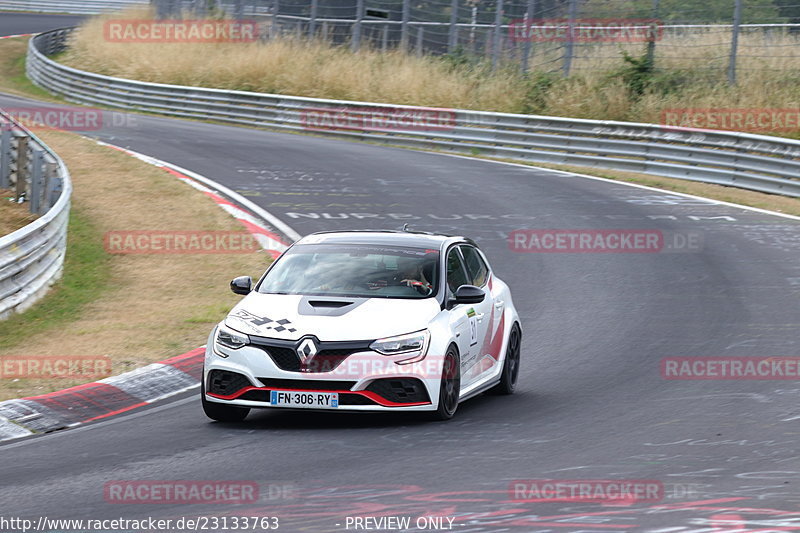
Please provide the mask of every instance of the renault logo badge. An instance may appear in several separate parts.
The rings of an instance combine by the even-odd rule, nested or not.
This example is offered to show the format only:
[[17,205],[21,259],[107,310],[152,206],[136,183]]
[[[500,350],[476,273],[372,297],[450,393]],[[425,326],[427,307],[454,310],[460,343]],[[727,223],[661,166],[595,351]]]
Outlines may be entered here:
[[300,343],[296,349],[296,352],[300,359],[304,365],[308,360],[312,358],[317,354],[318,350],[317,346],[313,339],[307,338]]

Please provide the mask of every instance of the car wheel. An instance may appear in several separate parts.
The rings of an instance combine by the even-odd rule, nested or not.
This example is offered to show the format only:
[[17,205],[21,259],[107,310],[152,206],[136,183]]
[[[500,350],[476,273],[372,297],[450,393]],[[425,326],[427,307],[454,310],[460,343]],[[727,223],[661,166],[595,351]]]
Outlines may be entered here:
[[239,422],[245,419],[250,412],[250,408],[236,406],[207,401],[205,395],[205,386],[203,382],[201,385],[201,397],[203,410],[207,417],[213,420],[221,422]]
[[488,391],[492,394],[505,395],[513,394],[516,386],[519,370],[521,347],[521,332],[518,325],[514,323],[510,334],[503,368],[500,383]]
[[435,420],[447,420],[452,418],[457,410],[460,393],[460,384],[461,380],[460,371],[460,360],[459,355],[455,347],[451,345],[448,350],[444,358],[442,374],[440,385],[438,407],[436,411],[431,412],[431,418]]

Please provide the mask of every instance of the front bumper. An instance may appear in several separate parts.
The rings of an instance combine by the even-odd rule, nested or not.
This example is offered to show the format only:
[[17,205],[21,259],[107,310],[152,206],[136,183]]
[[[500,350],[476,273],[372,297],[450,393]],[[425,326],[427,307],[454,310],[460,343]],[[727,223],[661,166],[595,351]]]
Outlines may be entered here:
[[324,372],[305,372],[289,371],[279,368],[272,358],[259,349],[246,346],[237,350],[221,350],[226,357],[221,357],[214,352],[212,338],[207,346],[203,376],[207,401],[252,408],[282,408],[270,404],[270,391],[311,392],[336,392],[339,400],[337,408],[316,407],[312,410],[351,411],[424,411],[435,410],[437,406],[441,373],[437,370],[435,358],[412,364],[398,365],[391,359],[371,351],[354,353],[332,371]]

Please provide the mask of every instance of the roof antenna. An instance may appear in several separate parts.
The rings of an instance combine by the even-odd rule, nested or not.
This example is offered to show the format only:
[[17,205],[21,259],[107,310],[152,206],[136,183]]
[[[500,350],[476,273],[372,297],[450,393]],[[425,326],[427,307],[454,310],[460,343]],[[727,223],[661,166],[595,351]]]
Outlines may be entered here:
[[409,225],[408,223],[404,223],[402,230],[402,231],[407,232],[409,231]]

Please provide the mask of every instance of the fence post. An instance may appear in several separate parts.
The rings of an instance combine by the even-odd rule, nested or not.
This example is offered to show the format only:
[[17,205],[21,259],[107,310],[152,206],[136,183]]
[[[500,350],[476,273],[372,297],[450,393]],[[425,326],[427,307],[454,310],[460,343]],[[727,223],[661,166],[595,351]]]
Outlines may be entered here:
[[26,193],[28,178],[29,180],[28,165],[29,160],[28,153],[28,146],[29,138],[25,136],[17,139],[16,177],[15,198],[17,201]]
[[736,84],[736,65],[738,41],[741,20],[742,0],[736,0],[734,9],[732,35],[730,55],[727,75],[729,84],[734,85]]
[[503,5],[503,0],[497,0],[495,18],[493,30],[492,60],[492,70],[498,66],[500,50],[500,41],[502,29]]
[[311,0],[310,14],[309,21],[308,34],[309,38],[313,39],[315,35],[316,31],[317,16],[318,8],[318,0]]
[[457,25],[459,5],[459,0],[451,0],[451,10],[449,26],[448,41],[448,52],[451,53],[455,51],[458,41],[458,30]]
[[403,0],[402,7],[401,30],[401,50],[408,53],[409,37],[409,25],[408,25],[410,17],[410,0]]
[[656,37],[658,32],[657,28],[659,23],[658,19],[659,15],[659,0],[653,0],[652,5],[652,15],[653,21],[650,28],[650,35],[648,36],[647,55],[647,63],[653,67],[655,58]]
[[523,73],[527,73],[529,69],[529,64],[532,47],[532,40],[531,27],[533,23],[535,6],[535,0],[528,0],[527,10],[524,19],[523,34],[525,37],[523,47],[521,63],[521,70]]
[[388,43],[389,27],[388,23],[383,25],[382,34],[382,52],[386,52],[388,49]]
[[280,4],[279,0],[273,0],[273,4],[271,22],[269,29],[269,39],[271,40],[277,37],[281,36],[279,20],[278,19],[280,8]]
[[567,39],[565,45],[565,53],[562,73],[565,78],[570,74],[574,51],[574,26],[576,17],[577,5],[577,0],[569,0],[568,29]]
[[8,124],[0,123],[0,189],[7,189],[10,185],[11,142],[11,123],[9,122]]
[[424,46],[423,36],[424,26],[420,25],[418,28],[416,44],[416,55],[421,56],[423,52],[423,44]]
[[471,46],[472,53],[477,54],[476,30],[477,22],[477,3],[473,3],[471,9],[471,18],[470,35],[469,39]]
[[356,15],[352,30],[351,51],[355,53],[360,49],[362,22],[364,14],[364,0],[357,0]]

